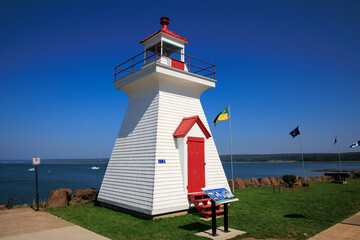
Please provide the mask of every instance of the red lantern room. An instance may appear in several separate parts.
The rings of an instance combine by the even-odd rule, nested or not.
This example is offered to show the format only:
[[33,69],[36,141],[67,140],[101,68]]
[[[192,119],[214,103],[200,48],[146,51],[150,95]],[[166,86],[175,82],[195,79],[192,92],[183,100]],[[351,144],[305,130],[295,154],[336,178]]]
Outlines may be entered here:
[[144,56],[145,60],[145,66],[148,64],[153,62],[156,55],[159,55],[160,57],[157,61],[182,70],[187,70],[186,64],[184,64],[185,58],[185,46],[189,41],[182,37],[174,33],[167,28],[170,22],[168,17],[161,17],[160,22],[163,28],[140,42],[144,46],[145,54]]
[[155,63],[159,63],[181,70],[193,73],[207,78],[216,79],[215,74],[215,65],[185,54],[185,44],[189,43],[189,41],[169,30],[168,26],[171,20],[167,17],[161,17],[160,22],[163,28],[146,38],[140,42],[144,47],[144,52],[139,54],[117,66],[115,69],[115,82],[139,70],[147,67]]

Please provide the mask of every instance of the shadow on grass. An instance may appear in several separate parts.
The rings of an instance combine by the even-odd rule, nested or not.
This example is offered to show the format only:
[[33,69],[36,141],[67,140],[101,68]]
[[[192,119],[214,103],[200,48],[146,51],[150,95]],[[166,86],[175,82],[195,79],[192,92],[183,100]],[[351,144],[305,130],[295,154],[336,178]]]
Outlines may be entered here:
[[351,190],[347,190],[342,192],[351,193],[357,193],[358,191]]
[[189,231],[193,231],[202,232],[211,228],[211,226],[208,226],[208,225],[196,222],[197,223],[186,224],[188,225],[179,226],[180,229],[188,230]]
[[303,215],[301,214],[287,214],[282,217],[291,218],[307,218]]
[[283,217],[288,218],[292,218],[299,219],[301,218],[309,220],[313,220],[322,222],[335,223],[337,222],[325,220],[317,218],[310,218],[305,216],[301,214],[285,214],[287,215],[283,215]]

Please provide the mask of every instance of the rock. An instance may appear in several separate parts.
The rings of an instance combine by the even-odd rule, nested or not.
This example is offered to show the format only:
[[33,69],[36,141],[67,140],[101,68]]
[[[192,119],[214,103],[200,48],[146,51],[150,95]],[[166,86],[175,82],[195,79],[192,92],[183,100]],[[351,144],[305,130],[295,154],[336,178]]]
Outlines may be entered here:
[[254,187],[254,186],[251,180],[247,179],[243,179],[243,181],[245,185],[245,187]]
[[68,203],[71,205],[75,205],[84,204],[88,203],[93,202],[96,200],[98,193],[98,191],[94,189],[85,189],[83,190],[76,190],[75,194],[72,197],[70,202]]
[[236,189],[242,189],[246,187],[243,180],[241,179],[234,179],[234,184]]
[[352,171],[350,175],[352,175],[350,177],[355,179],[359,179],[360,177],[359,171]]
[[314,181],[316,182],[320,182],[321,181],[321,177],[314,177]]
[[[230,189],[232,184],[231,182],[231,179],[227,179],[228,185]],[[236,187],[235,186],[235,188],[236,188]]]
[[279,185],[279,181],[278,178],[272,177],[270,177],[269,180],[271,181],[272,185],[276,185],[275,186]]
[[294,183],[300,186],[302,185],[302,178],[299,178],[297,175],[296,178],[296,183]]
[[0,205],[0,210],[6,210],[6,208],[7,210],[6,205]]
[[[229,189],[232,189],[232,180],[231,179],[227,179],[229,187]],[[234,178],[234,189],[236,189],[236,183]]]
[[315,181],[314,178],[315,177],[306,177],[306,181],[304,182],[310,183]]
[[20,207],[25,208],[30,208],[30,205],[28,204],[24,204]]
[[254,187],[259,187],[260,185],[259,181],[257,181],[259,180],[255,178],[251,178],[251,180],[253,184]]
[[306,182],[312,183],[310,182],[315,182],[315,177],[307,177],[306,180]]
[[259,179],[261,186],[270,186],[271,184],[270,180],[267,178],[262,178],[260,179]]
[[282,178],[278,178],[279,184],[282,185],[284,184],[284,182]]
[[69,201],[72,193],[72,190],[70,189],[58,188],[60,189],[54,190],[52,191],[45,205],[46,208],[54,207],[65,206],[69,205]]
[[321,180],[324,181],[328,181],[333,180],[333,177],[331,176],[321,176]]

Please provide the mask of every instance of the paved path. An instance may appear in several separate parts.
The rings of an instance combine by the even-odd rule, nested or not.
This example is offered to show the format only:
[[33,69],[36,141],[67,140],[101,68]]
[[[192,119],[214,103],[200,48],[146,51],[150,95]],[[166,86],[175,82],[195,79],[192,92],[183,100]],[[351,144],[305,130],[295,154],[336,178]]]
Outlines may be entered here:
[[0,212],[0,240],[48,240],[48,239],[55,240],[62,240],[67,239],[78,240],[82,239],[93,240],[108,240],[110,239],[66,221],[43,211],[35,211],[30,208],[18,208],[20,209],[2,210]]
[[360,212],[355,215],[329,228],[309,239],[310,240],[360,240]]

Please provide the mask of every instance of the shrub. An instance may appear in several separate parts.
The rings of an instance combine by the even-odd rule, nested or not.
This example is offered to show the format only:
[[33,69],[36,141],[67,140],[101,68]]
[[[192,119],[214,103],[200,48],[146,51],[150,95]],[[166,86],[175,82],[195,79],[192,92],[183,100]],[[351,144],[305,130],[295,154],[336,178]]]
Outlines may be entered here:
[[359,172],[355,172],[354,174],[353,172],[353,178],[356,179],[360,178],[360,173]]
[[7,209],[11,209],[13,206],[13,198],[12,197],[8,197],[8,200],[6,202],[6,207]]
[[296,176],[294,175],[284,175],[282,178],[284,182],[287,187],[291,187],[292,188],[296,182]]
[[303,185],[301,186],[305,187],[309,187],[311,185],[309,183],[305,182],[301,184]]

